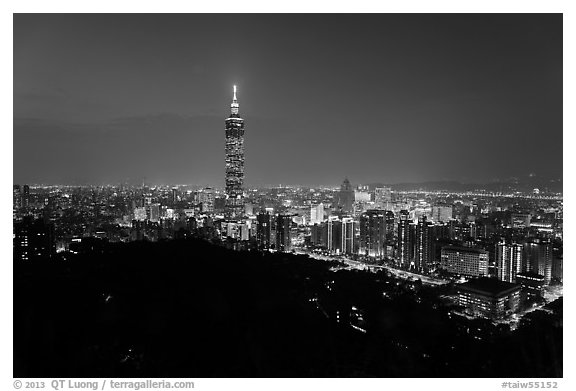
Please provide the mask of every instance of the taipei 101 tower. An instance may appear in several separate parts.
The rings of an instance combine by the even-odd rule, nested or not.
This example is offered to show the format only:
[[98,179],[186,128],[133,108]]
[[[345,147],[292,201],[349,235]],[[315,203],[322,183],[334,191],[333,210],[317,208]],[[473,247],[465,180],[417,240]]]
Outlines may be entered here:
[[236,96],[236,86],[234,86],[234,92],[230,115],[225,121],[226,143],[225,151],[226,157],[226,198],[225,213],[227,218],[239,218],[243,216],[244,212],[244,196],[243,192],[244,172],[244,121],[239,114],[239,107]]

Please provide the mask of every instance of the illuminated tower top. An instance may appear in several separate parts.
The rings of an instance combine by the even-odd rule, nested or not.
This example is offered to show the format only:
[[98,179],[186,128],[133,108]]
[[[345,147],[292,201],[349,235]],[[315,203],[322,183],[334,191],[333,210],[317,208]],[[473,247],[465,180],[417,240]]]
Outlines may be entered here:
[[237,101],[236,95],[236,91],[237,91],[236,85],[234,85],[233,90],[233,100],[231,104],[231,114],[237,116],[238,116],[239,109],[239,105]]

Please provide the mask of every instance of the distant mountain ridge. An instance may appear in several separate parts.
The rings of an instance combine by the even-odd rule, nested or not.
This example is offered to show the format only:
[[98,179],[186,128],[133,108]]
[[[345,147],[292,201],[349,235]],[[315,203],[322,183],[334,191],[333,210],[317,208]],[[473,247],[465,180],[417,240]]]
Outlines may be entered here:
[[369,188],[373,189],[377,187],[387,186],[397,191],[424,190],[428,191],[441,190],[459,192],[482,190],[502,192],[516,191],[531,192],[536,188],[543,192],[563,192],[563,183],[562,179],[556,180],[546,180],[542,178],[529,177],[516,180],[512,180],[484,183],[463,183],[456,181],[430,181],[418,183],[398,183],[394,184],[374,183],[368,184]]

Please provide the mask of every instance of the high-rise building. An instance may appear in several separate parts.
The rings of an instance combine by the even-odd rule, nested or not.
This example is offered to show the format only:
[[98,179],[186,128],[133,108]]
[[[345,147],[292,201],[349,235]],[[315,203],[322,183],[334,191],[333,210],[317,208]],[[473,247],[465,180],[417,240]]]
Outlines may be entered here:
[[276,250],[283,252],[288,252],[292,250],[291,241],[291,232],[292,216],[288,215],[277,215],[276,222]]
[[416,233],[414,245],[415,245],[414,254],[414,266],[417,271],[426,273],[430,271],[434,268],[434,252],[433,247],[434,243],[433,226],[427,219],[425,215],[421,215],[418,219],[418,223],[416,226]]
[[327,247],[327,223],[315,223],[311,228],[311,236],[310,241],[313,246],[322,247]]
[[170,206],[173,208],[175,208],[177,204],[178,200],[178,193],[177,195],[178,189],[175,187],[174,186],[171,190],[170,199]]
[[150,208],[150,221],[153,222],[159,222],[160,218],[160,204],[156,204],[151,204],[149,208]]
[[487,251],[473,248],[448,246],[441,249],[441,253],[440,268],[443,269],[449,273],[459,275],[471,277],[488,277],[488,268],[489,256]]
[[518,311],[520,300],[520,285],[499,281],[495,279],[483,277],[483,278],[474,279],[462,284],[457,284],[456,289],[458,293],[458,304],[465,307],[465,311],[475,316],[479,315],[493,319],[498,319]]
[[341,219],[336,217],[332,217],[323,226],[316,225],[313,227],[314,241],[321,246],[322,240],[323,242],[321,227],[325,227],[324,229],[326,233],[326,246],[329,251],[334,254],[342,254],[353,255],[356,249],[355,236],[355,225],[353,217],[344,217]]
[[552,276],[553,256],[552,252],[553,248],[552,243],[548,240],[533,239],[523,245],[523,261],[522,272],[532,272],[536,274],[544,276],[544,283],[549,286]]
[[552,243],[548,240],[545,241],[540,241],[537,262],[533,264],[533,271],[538,274],[544,276],[544,284],[549,285],[552,279],[553,257],[553,247]]
[[13,188],[13,211],[19,211],[22,206],[22,197],[20,185],[14,185]]
[[354,254],[356,250],[355,235],[355,223],[353,218],[349,217],[344,217],[342,220],[342,253],[349,255]]
[[525,272],[516,274],[516,283],[521,285],[523,291],[525,295],[527,300],[535,299],[539,299],[543,296],[545,282],[544,280],[544,276],[535,273],[529,272]]
[[327,245],[328,249],[331,253],[338,254],[342,254],[342,221],[338,218],[330,218],[327,223],[327,231],[328,239]]
[[312,225],[316,224],[317,222],[317,211],[315,206],[311,206],[310,209],[310,215],[309,224]]
[[404,267],[408,267],[411,261],[412,255],[411,256],[412,247],[410,231],[410,225],[409,212],[406,210],[401,210],[400,212],[398,226],[398,231],[397,238],[398,236],[397,247],[397,256],[400,266]]
[[45,222],[41,219],[34,220],[31,216],[25,216],[23,220],[14,224],[14,258],[17,260],[29,260],[47,258],[53,257],[56,252],[54,229],[54,224]]
[[386,211],[386,237],[387,243],[392,243],[394,237],[394,233],[395,217],[394,212],[390,210]]
[[360,235],[359,254],[379,259],[384,259],[386,256],[386,215],[384,210],[376,209],[371,209],[360,215]]
[[268,213],[258,213],[257,218],[256,236],[257,244],[259,249],[269,249],[271,244],[271,229],[272,224],[271,215]]
[[243,223],[239,225],[240,231],[240,240],[243,241],[248,241],[250,238],[250,229],[248,224],[247,223]]
[[350,213],[353,211],[353,207],[355,196],[354,190],[348,179],[349,178],[345,178],[342,184],[340,189],[335,198],[335,203],[336,207],[346,213]]
[[311,206],[310,215],[310,224],[313,225],[317,223],[320,223],[324,221],[324,207],[323,203],[321,203],[315,206]]
[[563,256],[561,255],[553,257],[552,278],[557,281],[559,282],[563,282]]
[[225,120],[226,130],[226,146],[225,150],[226,154],[226,202],[225,213],[228,218],[234,218],[241,217],[244,211],[244,196],[243,192],[244,174],[244,121],[239,115],[239,107],[236,96],[236,86],[234,86],[234,92],[230,116]]
[[496,262],[497,276],[499,280],[513,283],[516,282],[516,275],[522,271],[523,249],[522,245],[514,243],[510,244],[502,242],[496,245]]
[[215,197],[214,190],[209,187],[202,189],[197,193],[198,197],[198,201],[201,205],[201,211],[205,213],[210,213],[214,212],[214,203]]

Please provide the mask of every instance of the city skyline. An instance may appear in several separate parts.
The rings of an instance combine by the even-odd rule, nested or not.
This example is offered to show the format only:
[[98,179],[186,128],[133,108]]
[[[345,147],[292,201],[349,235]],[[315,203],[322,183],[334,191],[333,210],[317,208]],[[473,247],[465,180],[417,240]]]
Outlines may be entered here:
[[[187,183],[223,187],[222,109],[234,83],[242,90],[247,124],[250,130],[246,138],[246,187],[270,184],[337,185],[347,176],[355,183],[393,183],[450,180],[479,183],[532,174],[549,180],[562,178],[562,15],[274,15],[266,18],[255,15],[14,15],[14,183],[72,184],[114,182],[144,177],[152,183]],[[298,31],[288,29],[291,16],[303,21]],[[247,22],[244,29],[236,30],[230,20]],[[351,29],[345,33],[339,27],[344,20]],[[101,29],[106,19],[107,32]]]
[[565,199],[563,189],[562,14],[13,14],[14,36],[12,238],[12,375],[16,380],[13,387],[44,388],[46,378],[100,378],[94,382],[68,382],[71,388],[142,388],[144,378],[150,387],[191,388],[212,378],[320,379],[351,378],[425,380],[487,379],[504,388],[555,388],[564,380],[563,281]]

